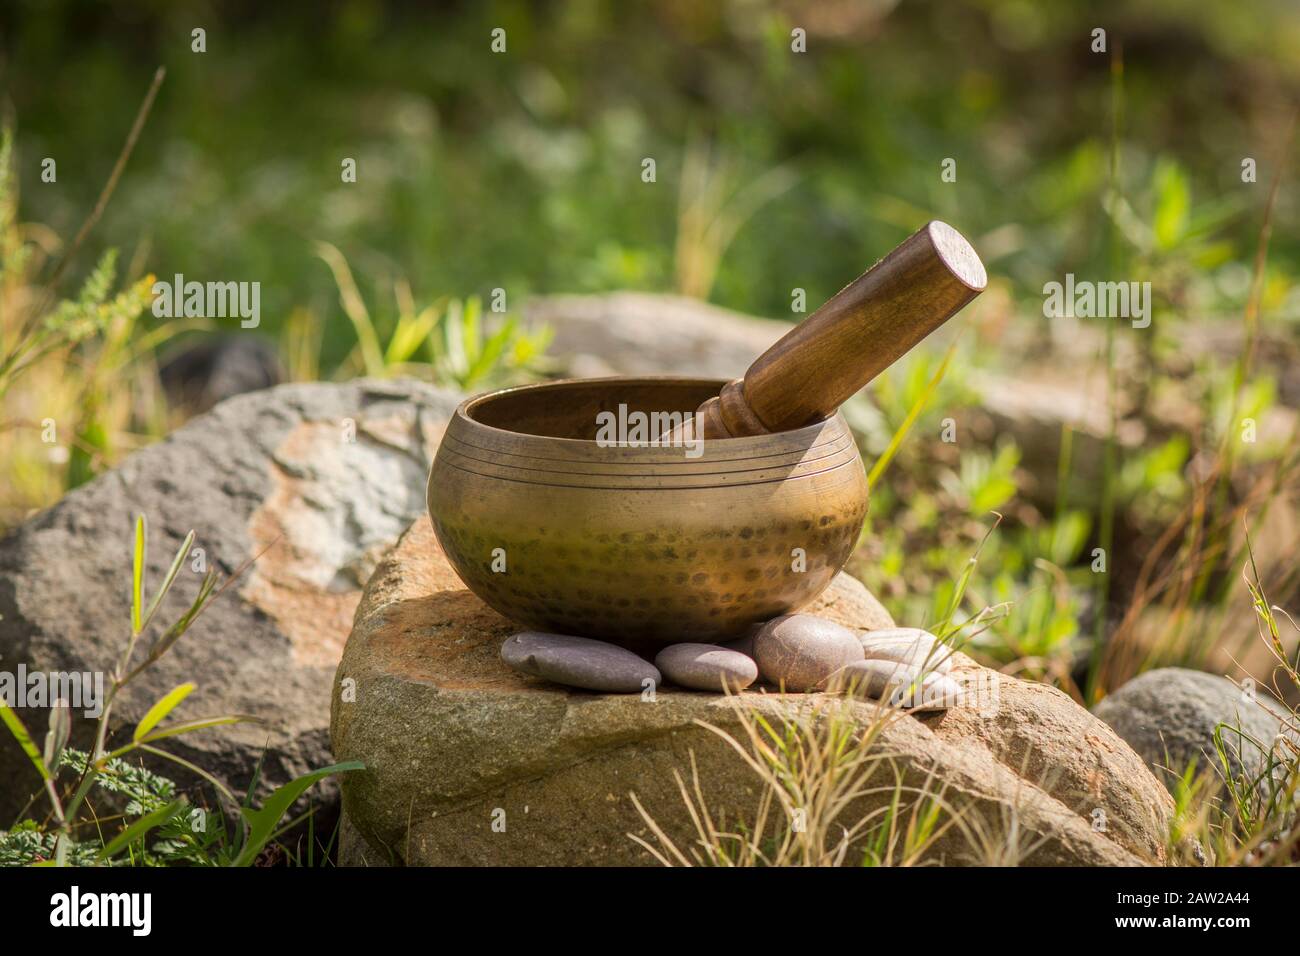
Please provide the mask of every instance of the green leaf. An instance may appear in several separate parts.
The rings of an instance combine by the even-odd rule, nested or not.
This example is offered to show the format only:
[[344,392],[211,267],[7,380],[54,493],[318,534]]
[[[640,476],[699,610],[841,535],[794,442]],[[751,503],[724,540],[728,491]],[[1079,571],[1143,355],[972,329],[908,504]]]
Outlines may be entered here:
[[151,734],[145,737],[137,738],[137,742],[148,743],[207,728],[238,723],[263,723],[263,719],[250,715],[222,715],[216,717],[204,718],[176,723]]
[[450,377],[457,383],[463,382],[468,365],[468,361],[464,339],[464,306],[459,300],[452,300],[442,320],[444,336],[444,346],[443,355]]
[[1176,162],[1162,161],[1156,168],[1154,187],[1156,195],[1156,205],[1153,218],[1153,230],[1158,247],[1167,251],[1177,245],[1187,232],[1191,205],[1190,188],[1186,174]]
[[316,253],[329,267],[335,279],[339,292],[341,306],[354,327],[366,374],[373,377],[381,377],[384,370],[383,357],[375,327],[344,256],[336,247],[324,242],[316,242]]
[[995,476],[989,477],[980,485],[971,499],[970,512],[971,516],[980,516],[1003,505],[1015,494],[1017,487],[1015,481],[1004,476]]
[[44,780],[48,781],[52,778],[42,759],[41,754],[17,714],[0,700],[0,718],[4,723],[21,748],[25,752]]
[[519,367],[527,366],[541,356],[549,346],[554,336],[554,330],[548,325],[542,324],[533,333],[521,334],[512,344],[509,362],[512,366]]
[[209,570],[191,607],[160,636],[150,647],[149,652],[144,661],[128,674],[123,683],[128,682],[159,659],[185,633],[213,596],[217,578],[216,568]]
[[151,830],[164,824],[188,805],[188,801],[182,797],[140,818],[124,829],[104,847],[99,856],[104,860],[110,859],[134,842],[141,839]]
[[171,566],[159,590],[152,599],[140,625],[141,630],[147,628],[163,599],[170,590],[195,538],[195,532],[191,530],[178,550]]
[[506,346],[516,333],[516,320],[510,316],[493,335],[489,338],[466,374],[466,385],[471,386],[489,375],[499,363]]
[[273,835],[279,822],[295,801],[309,788],[320,780],[333,774],[365,769],[361,761],[348,761],[316,770],[295,779],[277,788],[257,810],[245,808],[241,810],[249,826],[248,837],[233,866],[250,867],[260,852]]
[[75,443],[70,455],[65,474],[69,489],[79,487],[97,476],[97,469],[109,456],[110,435],[105,423],[97,417],[98,411],[97,407],[89,406],[83,412],[88,418],[77,428]]
[[146,520],[143,514],[137,516],[135,531],[131,618],[133,633],[138,634],[142,629],[144,598],[143,591],[143,577],[146,555]]
[[481,317],[481,302],[477,296],[471,296],[466,300],[462,314],[464,351],[468,364],[471,368],[479,356],[482,344]]
[[868,489],[874,488],[892,460],[911,428],[934,394],[943,378],[955,353],[958,339],[954,338],[945,353],[939,367],[923,388],[909,410],[907,416],[891,438],[886,449],[877,460],[868,476]]
[[47,734],[45,743],[44,762],[52,775],[56,773],[60,762],[60,757],[71,735],[71,708],[65,704],[60,707],[59,702],[54,702],[50,709]]
[[190,681],[176,687],[153,705],[139,722],[133,734],[133,740],[139,742],[144,739],[155,726],[173,710],[191,693],[195,690],[196,685]]
[[438,321],[438,313],[433,306],[426,308],[415,316],[401,316],[388,344],[385,355],[385,361],[389,366],[407,363],[422,344],[429,338]]

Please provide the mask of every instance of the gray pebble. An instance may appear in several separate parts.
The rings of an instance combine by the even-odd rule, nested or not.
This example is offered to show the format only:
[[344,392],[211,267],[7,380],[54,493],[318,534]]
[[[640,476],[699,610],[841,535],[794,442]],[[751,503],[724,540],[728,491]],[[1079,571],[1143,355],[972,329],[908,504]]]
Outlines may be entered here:
[[948,673],[952,668],[952,648],[939,641],[933,634],[918,628],[890,628],[861,632],[859,636],[866,659],[879,659],[904,663],[939,673]]
[[891,705],[918,711],[944,710],[957,705],[960,699],[962,687],[946,674],[930,671],[924,673],[918,668],[906,663],[877,658],[851,663],[840,669],[826,681],[828,689],[837,692],[850,692],[858,696],[882,700]]
[[761,625],[754,627],[744,636],[719,645],[724,648],[738,652],[752,659],[755,659],[754,642],[754,638],[761,626]]
[[764,679],[791,692],[804,692],[816,689],[831,675],[847,664],[864,659],[862,646],[854,632],[836,623],[808,614],[793,614],[776,618],[761,627],[754,638],[755,660]]
[[514,634],[502,645],[500,655],[503,662],[517,671],[569,686],[595,691],[633,693],[641,691],[648,679],[656,686],[663,681],[660,672],[649,662],[628,650],[602,641],[580,637],[531,631]]
[[687,688],[721,693],[725,684],[727,690],[734,692],[746,688],[758,678],[758,669],[755,660],[741,652],[718,645],[683,643],[663,648],[655,658],[655,664],[670,682]]

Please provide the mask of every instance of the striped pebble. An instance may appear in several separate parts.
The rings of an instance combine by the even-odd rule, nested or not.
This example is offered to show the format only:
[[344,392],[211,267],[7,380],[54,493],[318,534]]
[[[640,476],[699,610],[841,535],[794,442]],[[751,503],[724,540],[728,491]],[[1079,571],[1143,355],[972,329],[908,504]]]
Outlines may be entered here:
[[960,702],[961,688],[950,676],[933,671],[924,672],[910,664],[878,658],[851,663],[840,669],[827,680],[827,689],[833,692],[851,693],[857,696],[880,700],[903,709],[922,711],[946,710]]
[[859,636],[866,660],[883,660],[906,664],[932,672],[946,674],[951,671],[953,650],[938,640],[933,634],[918,628],[890,628],[861,632]]

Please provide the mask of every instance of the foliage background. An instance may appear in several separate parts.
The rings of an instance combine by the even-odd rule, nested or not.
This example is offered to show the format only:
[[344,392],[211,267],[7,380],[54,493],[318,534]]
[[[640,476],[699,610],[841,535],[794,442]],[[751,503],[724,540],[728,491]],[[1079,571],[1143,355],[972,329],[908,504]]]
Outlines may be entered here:
[[[987,661],[1095,694],[1147,665],[1188,662],[1226,672],[1255,620],[1240,580],[1243,517],[1277,533],[1261,557],[1270,598],[1285,605],[1297,595],[1291,492],[1300,376],[1294,371],[1300,302],[1292,121],[1300,85],[1300,8],[1287,0],[1095,3],[731,0],[386,3],[369,0],[290,4],[14,0],[0,9],[0,85],[11,125],[25,239],[54,254],[92,207],[157,64],[169,73],[126,176],[61,291],[71,297],[106,249],[117,249],[122,287],[150,274],[261,282],[263,332],[297,375],[354,375],[360,320],[344,308],[320,242],[341,250],[381,337],[423,328],[392,294],[405,281],[415,304],[483,296],[502,286],[515,304],[530,294],[621,289],[687,292],[742,311],[791,318],[791,289],[803,288],[812,307],[930,217],[949,219],[975,240],[994,280],[978,305],[876,383],[853,415],[872,461],[920,410],[875,496],[871,523],[854,567],[905,622],[948,625],[987,605],[1013,610],[975,639]],[[12,453],[0,524],[18,520],[176,423],[160,414],[151,365],[165,337],[148,311],[114,317],[104,348],[80,347],[34,381],[8,414],[37,420],[59,391],[77,421],[75,454],[66,467]],[[1107,446],[1056,433],[1046,443],[985,419],[990,376],[1014,392],[1023,382],[1085,382]],[[1070,271],[1081,278],[1151,280],[1156,300],[1152,329],[1044,320],[1042,286]],[[1143,596],[1134,582],[1169,528],[1177,545],[1159,567],[1196,580]],[[1265,441],[1237,453],[1227,440],[1246,416],[1274,421]],[[965,589],[959,579],[997,510],[1006,516]],[[1098,680],[1101,643],[1132,645],[1109,679]],[[956,447],[937,441],[942,420],[955,414],[967,429]],[[1111,559],[1104,580],[1088,567],[1098,545]],[[58,183],[40,182],[40,159],[58,159]],[[809,53],[790,53],[792,28],[807,30]],[[507,29],[508,54],[489,51],[493,28]],[[344,157],[357,159],[358,182],[339,181]],[[657,183],[641,182],[642,158],[656,158]],[[1242,183],[1242,158],[1257,160],[1258,182]],[[1107,30],[1108,53],[1090,50],[1094,28]],[[206,29],[206,53],[190,52],[193,28]],[[944,159],[957,160],[957,182],[940,180]],[[958,357],[945,367],[939,357],[960,333]],[[1205,530],[1202,512],[1221,516],[1224,528]],[[1213,509],[1195,510],[1208,481]]]
[[[353,257],[360,275],[407,275],[420,296],[542,292],[674,287],[680,171],[688,143],[710,140],[744,181],[783,165],[796,180],[741,227],[707,293],[715,302],[757,314],[788,315],[792,286],[820,302],[931,214],[949,218],[973,236],[997,235],[984,256],[1034,314],[1042,305],[1037,291],[1067,263],[1078,274],[1096,273],[1105,249],[1098,207],[1079,202],[1104,179],[1110,128],[1108,58],[1089,52],[1089,31],[1099,25],[1123,48],[1127,127],[1121,177],[1143,194],[1162,160],[1176,166],[1193,207],[1226,201],[1239,213],[1219,257],[1248,258],[1265,189],[1240,189],[1240,158],[1254,155],[1267,184],[1300,75],[1300,9],[1284,0],[1043,4],[1012,0],[936,3],[832,2],[476,3],[325,2],[304,7],[294,4],[137,2],[131,4],[19,0],[5,5],[3,81],[7,101],[19,114],[20,179],[28,217],[70,235],[94,200],[157,63],[170,72],[130,170],[96,235],[99,243],[142,255],[154,272],[259,279],[270,331],[298,304],[315,304],[334,319],[326,350],[337,361],[349,345],[330,276],[313,254],[311,240],[331,241]],[[1293,232],[1278,230],[1271,267],[1289,277],[1298,250]],[[39,183],[39,157],[59,159],[58,186]],[[358,159],[359,183],[342,185],[338,166],[345,155]],[[790,55],[789,31],[807,28],[811,53]],[[942,184],[937,169],[945,156],[958,159],[958,183]],[[658,188],[639,182],[640,160],[658,161]],[[508,55],[488,52],[489,31],[508,30]],[[207,53],[190,53],[190,30],[207,29]],[[1287,194],[1277,219],[1293,222],[1294,197]]]

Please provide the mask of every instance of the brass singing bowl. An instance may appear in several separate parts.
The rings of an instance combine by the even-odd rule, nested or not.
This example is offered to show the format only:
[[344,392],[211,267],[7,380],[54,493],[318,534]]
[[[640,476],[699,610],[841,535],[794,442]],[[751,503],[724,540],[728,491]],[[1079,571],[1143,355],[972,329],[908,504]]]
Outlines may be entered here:
[[459,406],[446,430],[429,476],[427,501],[434,529],[445,553],[467,586],[491,607],[526,627],[598,638],[638,649],[688,641],[714,642],[742,635],[752,624],[798,609],[823,591],[854,549],[866,514],[868,493],[864,468],[852,435],[842,416],[779,434],[704,441],[697,458],[684,447],[611,445],[596,442],[599,412],[662,413],[691,413],[725,383],[721,380],[646,377],[569,380],[503,390],[469,399]]

